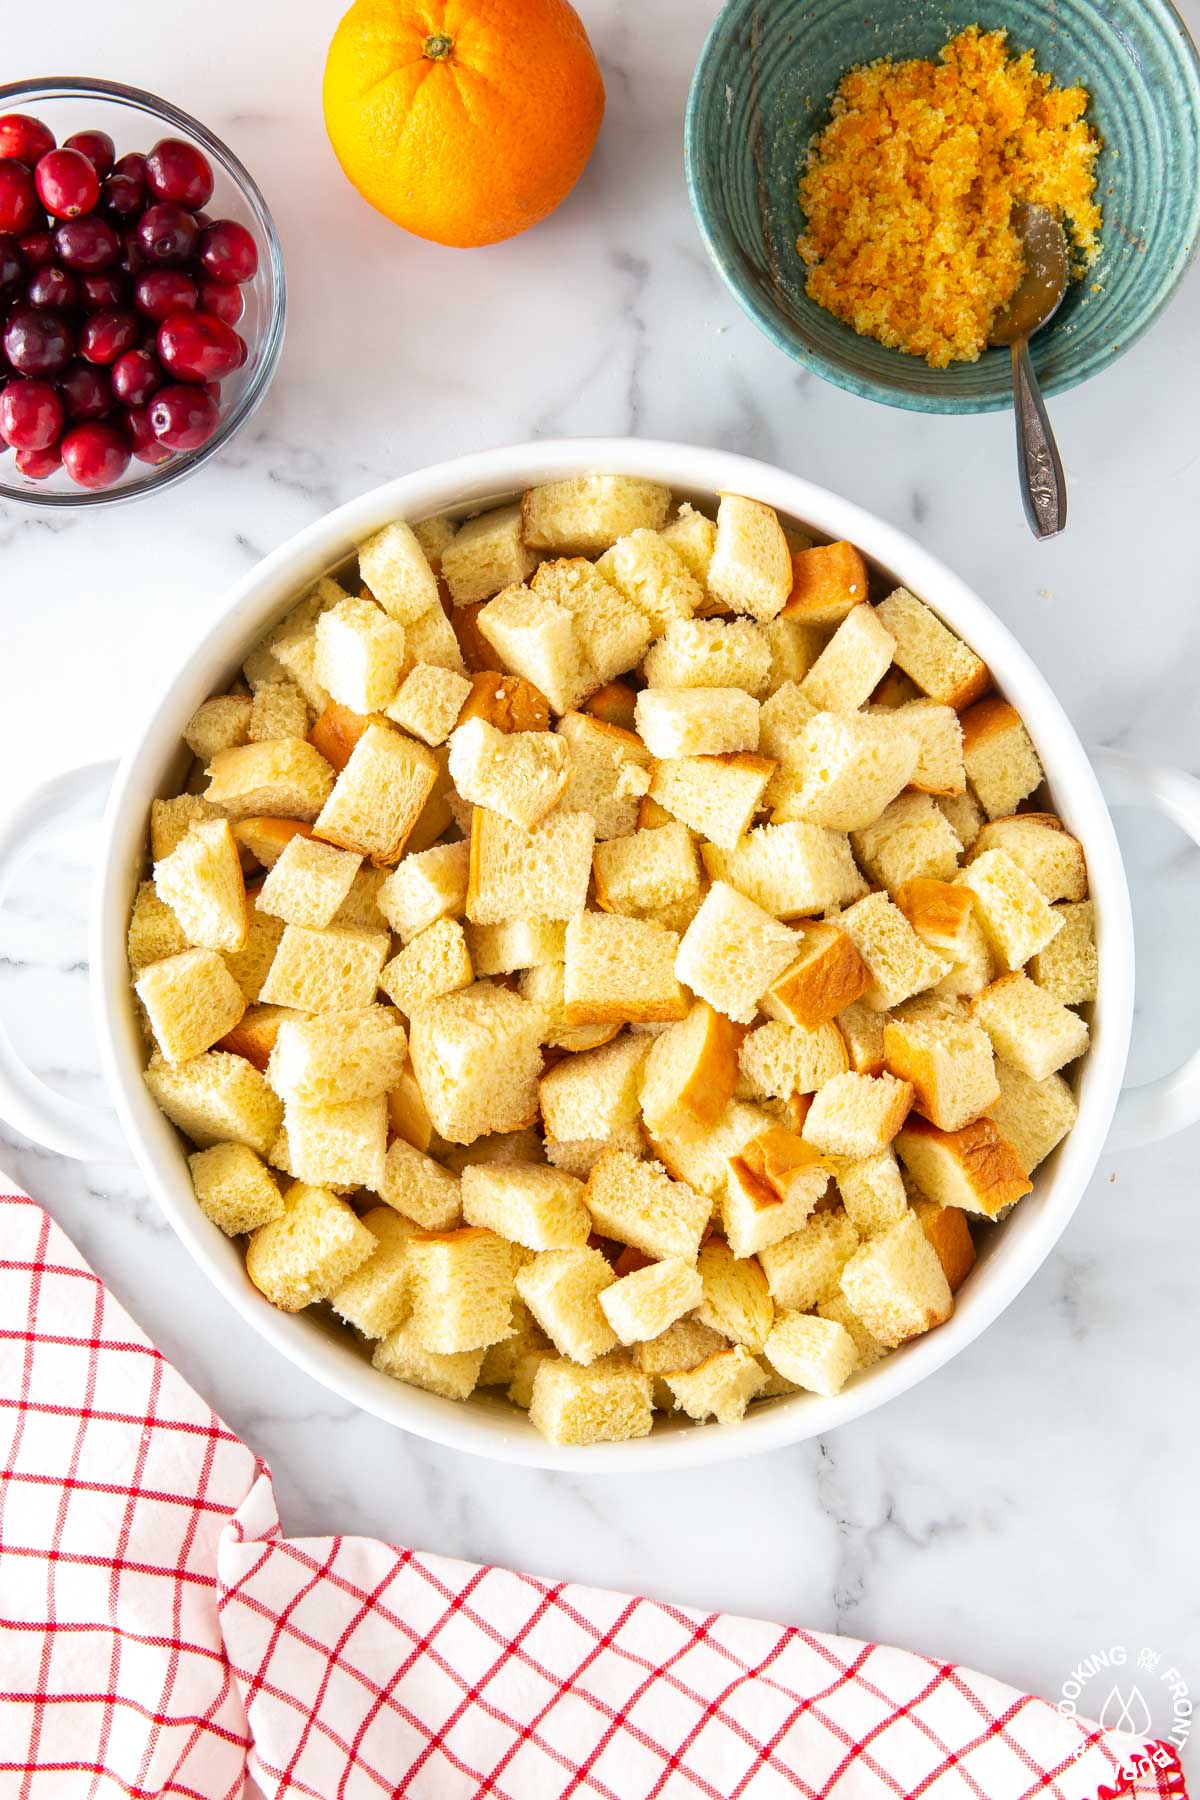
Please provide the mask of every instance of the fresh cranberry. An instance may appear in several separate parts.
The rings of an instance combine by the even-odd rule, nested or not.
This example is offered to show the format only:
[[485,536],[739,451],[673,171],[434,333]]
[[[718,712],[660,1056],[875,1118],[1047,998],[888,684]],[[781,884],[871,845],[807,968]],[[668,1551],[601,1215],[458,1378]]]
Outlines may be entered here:
[[148,260],[140,246],[136,225],[125,229],[121,234],[121,247],[120,268],[133,281],[149,267]]
[[162,369],[156,357],[147,348],[131,349],[121,355],[112,366],[111,381],[113,395],[122,406],[133,409],[144,407],[163,384],[164,378]]
[[148,410],[150,424],[157,438],[173,450],[194,450],[207,441],[217,426],[219,415],[218,403],[209,395],[196,387],[179,385],[161,388],[152,401]]
[[194,211],[204,206],[212,195],[214,183],[211,167],[199,150],[189,142],[175,138],[165,138],[156,143],[146,157],[146,185],[156,199],[177,204]]
[[25,234],[18,241],[19,248],[27,268],[32,271],[47,265],[54,260],[55,252],[53,234],[48,230],[40,230]]
[[18,240],[10,234],[0,235],[0,293],[16,284],[25,272],[26,265],[25,260],[21,253]]
[[18,471],[24,476],[37,480],[45,479],[57,471],[62,465],[62,449],[58,442],[39,450],[21,450],[16,453],[15,464]]
[[110,412],[113,403],[111,384],[106,372],[88,363],[73,360],[59,377],[59,388],[63,398],[67,418],[73,422],[84,422],[103,418]]
[[32,170],[41,158],[56,146],[54,136],[42,122],[28,115],[14,113],[0,117],[0,157],[14,159]]
[[124,292],[124,285],[121,276],[114,272],[102,272],[80,276],[78,283],[81,307],[85,310],[94,310],[101,307],[115,306],[121,302]]
[[13,369],[23,374],[34,376],[54,375],[64,368],[73,351],[72,333],[60,313],[22,305],[11,314],[4,329],[3,348]]
[[168,269],[156,269],[143,274],[137,281],[134,292],[135,303],[140,311],[153,320],[160,321],[175,313],[197,308],[197,285],[191,277],[178,270]]
[[148,407],[129,409],[124,418],[134,457],[140,461],[156,467],[170,460],[173,454],[170,448],[156,437],[150,423]]
[[112,268],[121,256],[121,242],[112,225],[98,215],[61,222],[54,230],[54,246],[59,260],[74,270],[85,273],[93,273]]
[[215,279],[240,284],[252,279],[258,268],[258,254],[254,239],[244,226],[232,220],[218,220],[204,231],[200,243],[200,259],[206,273]]
[[244,297],[239,286],[235,283],[218,281],[209,277],[203,277],[199,284],[199,300],[202,310],[212,314],[230,326],[236,325],[244,310]]
[[37,164],[35,175],[38,196],[51,216],[64,220],[77,218],[92,211],[99,199],[99,179],[96,169],[87,156],[77,149],[60,148],[48,152]]
[[0,158],[0,232],[20,235],[30,230],[38,214],[38,198],[33,175],[24,163],[13,158]]
[[192,215],[180,206],[166,202],[153,205],[143,213],[137,227],[137,244],[148,264],[159,266],[177,265],[188,262],[195,253],[199,233]]
[[125,432],[116,426],[105,423],[88,423],[77,426],[65,435],[61,444],[63,462],[68,474],[80,485],[92,489],[102,489],[112,485],[126,471],[130,458],[130,444]]
[[200,312],[185,312],[172,315],[160,324],[157,341],[159,357],[164,367],[174,379],[198,383],[222,379],[239,366],[239,337],[231,328],[212,315]]
[[110,365],[137,343],[138,323],[134,314],[127,309],[113,307],[99,309],[86,315],[79,330],[78,348],[80,356],[92,364]]
[[102,184],[101,205],[113,217],[123,221],[136,218],[144,210],[146,202],[145,158],[138,153],[129,153],[118,159]]
[[78,151],[92,163],[99,179],[103,180],[113,167],[115,156],[115,144],[107,133],[96,130],[84,130],[71,135],[64,142],[64,147]]
[[42,450],[56,442],[61,435],[64,419],[63,403],[56,389],[47,381],[29,380],[8,383],[0,400],[0,432],[15,450]]
[[52,264],[38,270],[32,276],[26,289],[29,305],[39,308],[50,308],[65,311],[73,310],[78,303],[78,283],[73,275],[61,267]]

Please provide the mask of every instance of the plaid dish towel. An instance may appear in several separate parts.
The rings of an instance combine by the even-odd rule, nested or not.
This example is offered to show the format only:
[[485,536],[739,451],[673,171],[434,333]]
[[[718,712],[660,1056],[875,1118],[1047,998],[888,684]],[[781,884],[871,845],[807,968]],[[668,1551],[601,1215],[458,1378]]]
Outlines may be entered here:
[[1102,1732],[980,1674],[895,1649],[480,1567],[356,1537],[288,1540],[282,1534],[268,1472],[152,1346],[39,1206],[14,1193],[0,1199],[0,1796],[26,1800],[107,1800],[108,1796],[236,1800],[252,1776],[268,1798],[510,1800],[804,1797],[1105,1800],[1117,1794],[1187,1796],[1175,1751]]

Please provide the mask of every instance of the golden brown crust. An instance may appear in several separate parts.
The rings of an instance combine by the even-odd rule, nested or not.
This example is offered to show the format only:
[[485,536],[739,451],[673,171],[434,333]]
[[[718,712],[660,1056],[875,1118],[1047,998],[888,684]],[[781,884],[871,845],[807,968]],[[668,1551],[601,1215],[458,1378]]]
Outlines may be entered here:
[[238,1024],[217,1043],[215,1048],[242,1057],[261,1072],[265,1072],[281,1023],[291,1014],[291,1009],[269,1004],[255,1004],[247,1008]]
[[981,1203],[981,1211],[992,1217],[1033,1189],[1032,1185],[1011,1145],[988,1116],[984,1116],[953,1132],[941,1130],[919,1115],[911,1115],[905,1124],[904,1133],[929,1140],[942,1147],[958,1166],[965,1180]]
[[826,922],[802,922],[797,927],[803,936],[800,954],[771,987],[767,994],[787,1022],[811,1031],[828,1022],[860,998],[869,984],[869,972],[849,934]]
[[868,574],[862,554],[846,540],[835,542],[792,553],[792,586],[780,616],[817,624],[838,624],[857,605],[868,599]]
[[369,716],[361,715],[335,701],[331,701],[317,719],[309,732],[308,741],[339,774],[344,769],[349,760],[355,746],[371,722]]
[[452,607],[449,617],[466,669],[471,674],[489,671],[494,662],[496,653],[480,631],[478,625],[478,617],[489,601],[481,601],[467,605]]
[[605,684],[583,703],[580,710],[590,715],[603,724],[621,729],[634,736],[636,690],[625,681],[613,681]]
[[297,835],[311,838],[313,834],[311,825],[302,821],[270,817],[254,817],[237,822],[233,827],[234,836],[240,847],[247,849],[257,862],[263,863],[263,859],[250,847],[252,840],[261,843],[269,843],[275,847],[277,855],[281,853],[291,839]]
[[956,1292],[965,1280],[976,1260],[976,1254],[965,1214],[962,1209],[954,1206],[939,1207],[931,1203],[916,1209],[923,1232],[937,1255],[952,1293]]
[[934,947],[959,957],[967,953],[966,935],[973,908],[973,898],[970,890],[960,885],[922,877],[904,884],[896,894],[896,903],[916,933]]
[[620,1000],[609,1001],[597,1000],[569,1001],[564,1004],[565,1023],[570,1027],[609,1024],[678,1022],[687,1017],[688,1001],[686,994],[681,992],[678,998],[664,996],[661,1000],[635,1004]]
[[397,1084],[387,1095],[389,1125],[392,1136],[401,1138],[416,1150],[427,1154],[433,1135],[432,1122],[410,1061],[406,1065]]
[[912,1040],[903,1021],[888,1020],[884,1030],[884,1066],[887,1072],[909,1083],[915,1092],[913,1105],[927,1118],[936,1116],[938,1109],[938,1097],[936,1067],[932,1052],[925,1046]]
[[962,714],[963,746],[965,755],[982,743],[1022,726],[1023,722],[1018,712],[1009,702],[996,695],[969,706]]
[[464,704],[457,721],[459,726],[474,718],[481,718],[503,733],[548,731],[550,724],[549,702],[535,686],[520,676],[503,674],[492,670],[474,672],[471,677],[472,690]]
[[746,1031],[705,1001],[697,1000],[695,1006],[704,1010],[705,1027],[691,1071],[680,1086],[676,1104],[701,1126],[715,1127],[732,1098],[738,1075],[738,1051]]
[[736,1183],[749,1205],[757,1212],[790,1199],[794,1184],[818,1167],[833,1173],[833,1163],[795,1133],[780,1126],[769,1129],[747,1143],[739,1154],[729,1159],[731,1180]]

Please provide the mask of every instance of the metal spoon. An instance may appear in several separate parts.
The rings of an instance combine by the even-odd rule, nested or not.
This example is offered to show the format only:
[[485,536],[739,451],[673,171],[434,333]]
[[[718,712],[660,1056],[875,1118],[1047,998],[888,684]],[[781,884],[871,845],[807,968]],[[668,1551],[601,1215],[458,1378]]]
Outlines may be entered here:
[[1019,201],[1012,207],[1011,222],[1023,246],[1026,272],[1011,301],[994,319],[989,344],[1011,347],[1019,477],[1026,516],[1036,538],[1045,539],[1063,531],[1067,517],[1067,497],[1063,469],[1029,353],[1029,338],[1053,317],[1063,298],[1069,277],[1066,239],[1061,224],[1045,207]]

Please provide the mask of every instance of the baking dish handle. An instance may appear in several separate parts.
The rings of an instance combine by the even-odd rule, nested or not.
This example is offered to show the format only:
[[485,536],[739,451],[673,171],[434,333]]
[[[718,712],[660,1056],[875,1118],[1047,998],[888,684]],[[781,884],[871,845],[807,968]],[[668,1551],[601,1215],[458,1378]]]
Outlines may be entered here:
[[[116,1120],[107,1109],[80,1103],[56,1092],[32,1072],[16,1052],[4,1026],[0,1022],[0,1118],[38,1145],[78,1160],[128,1164],[133,1160]],[[57,776],[28,795],[0,825],[0,907],[5,899],[16,871],[42,840],[78,821],[98,815],[118,767],[114,761],[80,767]]]
[[[1106,1146],[1112,1150],[1126,1150],[1166,1138],[1200,1121],[1200,1050],[1195,1051],[1177,1070],[1143,1084],[1123,1089]],[[1109,806],[1151,807],[1175,823],[1194,843],[1200,846],[1200,781],[1175,768],[1143,763],[1121,752],[1105,749],[1092,752],[1092,760]]]

